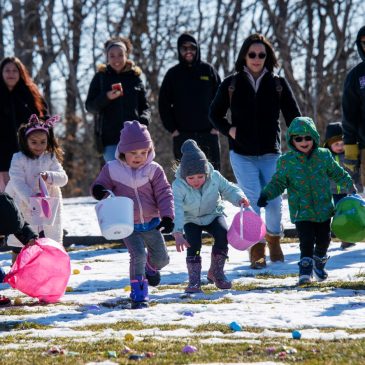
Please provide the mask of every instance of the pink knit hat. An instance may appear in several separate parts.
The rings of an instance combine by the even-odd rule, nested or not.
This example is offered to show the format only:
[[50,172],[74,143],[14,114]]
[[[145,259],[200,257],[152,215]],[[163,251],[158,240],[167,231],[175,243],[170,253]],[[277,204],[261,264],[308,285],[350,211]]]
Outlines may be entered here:
[[117,148],[120,153],[124,153],[140,149],[146,149],[152,147],[152,140],[149,132],[146,126],[141,124],[137,121],[126,121],[122,130],[121,129],[120,140]]

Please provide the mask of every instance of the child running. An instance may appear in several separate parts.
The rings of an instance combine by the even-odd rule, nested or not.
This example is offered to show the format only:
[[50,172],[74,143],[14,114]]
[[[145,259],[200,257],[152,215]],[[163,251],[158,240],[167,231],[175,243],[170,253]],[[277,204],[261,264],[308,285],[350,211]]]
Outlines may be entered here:
[[[63,210],[61,188],[67,184],[68,180],[67,175],[62,166],[63,158],[63,152],[54,134],[53,128],[54,124],[60,121],[60,117],[56,115],[47,119],[42,119],[33,114],[27,123],[20,126],[18,133],[20,151],[13,155],[9,172],[10,180],[6,188],[6,192],[14,198],[15,202],[23,214],[26,221],[31,223],[31,216],[30,197],[35,196],[40,193],[39,180],[40,176],[44,181],[48,190],[49,196],[58,198],[60,202],[56,212],[55,220],[53,225],[44,225],[41,227],[32,226],[33,230],[43,236],[50,238],[62,244],[63,236],[62,218],[61,214]],[[13,237],[9,237],[8,246],[17,245],[18,241]]]
[[[326,129],[324,146],[330,150],[335,161],[349,173],[353,180],[358,192],[362,192],[363,188],[361,184],[360,174],[359,171],[360,161],[358,161],[358,165],[354,172],[345,168],[344,164],[345,158],[345,150],[343,138],[343,131],[341,123],[337,122],[328,124]],[[337,202],[348,195],[341,190],[340,186],[331,181],[331,189],[335,206],[336,206]],[[341,242],[341,248],[345,250],[346,249],[356,245],[355,243],[347,242]]]
[[[13,200],[8,194],[4,193],[0,193],[0,246],[6,245],[8,235],[14,234],[20,242],[24,245],[32,245],[37,237],[36,233],[32,230],[27,222],[25,222],[23,217],[21,213],[18,209]],[[7,305],[11,303],[10,299],[0,294],[0,305]],[[5,276],[4,270],[0,266],[0,283],[2,283]]]
[[120,135],[120,140],[115,153],[116,160],[109,161],[103,168],[92,186],[92,194],[96,199],[100,200],[109,195],[105,190],[110,190],[117,196],[123,196],[132,199],[134,203],[134,231],[129,237],[122,239],[128,249],[130,256],[130,273],[132,309],[136,309],[148,307],[148,285],[157,286],[161,280],[159,271],[169,263],[169,258],[164,239],[161,233],[170,233],[173,228],[174,210],[172,190],[170,185],[161,166],[154,161],[155,153],[151,137],[146,126],[136,121],[126,121]]
[[308,117],[297,117],[291,123],[287,131],[287,140],[290,151],[281,156],[277,165],[277,170],[270,181],[261,192],[257,205],[261,207],[265,207],[268,201],[282,194],[287,188],[290,215],[291,221],[295,224],[300,242],[299,285],[311,282],[313,272],[319,281],[327,279],[328,275],[325,266],[328,259],[327,252],[331,239],[330,224],[334,211],[330,182],[332,179],[345,193],[351,193],[356,190],[348,173],[336,163],[328,149],[319,147],[319,135],[312,119]]
[[[249,202],[242,190],[238,187],[224,178],[208,161],[206,157],[194,140],[188,139],[181,147],[182,156],[180,165],[176,172],[176,180],[172,183],[175,206],[175,227],[173,235],[176,241],[176,250],[181,253],[187,247],[187,255],[186,260],[189,278],[189,283],[185,290],[186,293],[194,293],[201,292],[201,262],[202,230],[206,231],[213,236],[214,240],[211,256],[211,263],[207,279],[221,289],[231,289],[231,283],[224,274],[224,267],[228,252],[227,231],[228,230],[223,211],[224,207],[222,199],[226,199],[236,206],[249,206]],[[183,235],[184,231],[186,240]]]

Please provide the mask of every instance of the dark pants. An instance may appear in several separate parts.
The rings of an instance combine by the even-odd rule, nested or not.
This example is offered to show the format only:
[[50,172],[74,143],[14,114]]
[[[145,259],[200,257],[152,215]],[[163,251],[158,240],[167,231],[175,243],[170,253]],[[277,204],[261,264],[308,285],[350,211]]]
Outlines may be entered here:
[[202,232],[203,230],[207,232],[213,236],[214,240],[213,249],[226,250],[228,245],[227,236],[227,232],[228,228],[225,220],[223,216],[221,216],[214,219],[209,225],[203,226],[192,223],[188,223],[184,225],[185,236],[187,240],[191,247],[187,249],[187,256],[196,256],[200,255],[201,248],[202,244]]
[[198,145],[205,154],[216,170],[220,171],[220,149],[219,136],[212,134],[209,132],[180,132],[180,134],[173,138],[173,149],[174,155],[176,160],[180,161],[182,156],[181,149],[182,144],[188,139],[192,139],[196,141]]
[[322,222],[300,221],[295,223],[299,239],[300,245],[300,258],[307,257],[313,258],[313,254],[319,257],[324,257],[326,254],[331,241],[331,235],[330,226],[331,220],[329,220]]

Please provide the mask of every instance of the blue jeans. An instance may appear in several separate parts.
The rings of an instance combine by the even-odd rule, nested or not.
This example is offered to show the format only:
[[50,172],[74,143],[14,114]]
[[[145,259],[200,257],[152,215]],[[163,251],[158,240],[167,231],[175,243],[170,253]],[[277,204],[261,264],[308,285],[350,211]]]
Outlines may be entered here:
[[[271,179],[276,170],[277,161],[280,156],[281,155],[272,153],[259,156],[250,156],[238,154],[231,150],[230,153],[230,157],[231,165],[239,187],[243,190],[250,202],[252,207],[256,213],[260,215],[260,207],[257,206],[257,202],[261,192],[264,187]],[[281,235],[282,231],[281,221],[282,217],[282,198],[280,196],[272,200],[268,201],[268,204],[265,208],[265,220],[267,232],[272,235]]]
[[108,145],[104,147],[103,155],[105,162],[106,162],[110,161],[115,160],[115,153],[117,146],[118,145]]

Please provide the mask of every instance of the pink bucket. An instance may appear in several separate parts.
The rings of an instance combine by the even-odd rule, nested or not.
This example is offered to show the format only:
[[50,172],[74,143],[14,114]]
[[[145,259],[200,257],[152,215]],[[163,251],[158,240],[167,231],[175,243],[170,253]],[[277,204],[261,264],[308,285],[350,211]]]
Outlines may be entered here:
[[236,214],[228,231],[227,236],[228,241],[231,245],[233,247],[238,250],[245,250],[249,248],[263,239],[266,233],[265,225],[260,216],[255,213],[251,207],[243,209],[243,206],[241,206],[241,210]]
[[70,260],[69,256],[61,244],[48,238],[39,238],[34,245],[24,247],[19,254],[9,273],[5,276],[4,281],[8,283],[14,288],[32,297],[38,298],[41,301],[49,303],[55,303],[64,295],[69,278],[71,273]]

